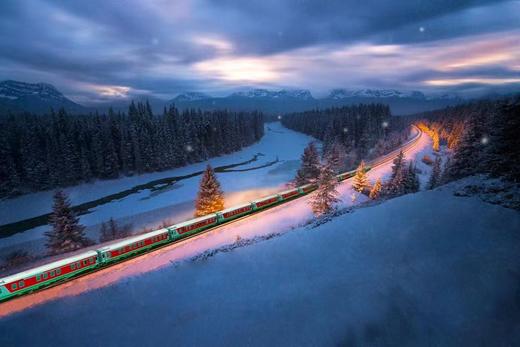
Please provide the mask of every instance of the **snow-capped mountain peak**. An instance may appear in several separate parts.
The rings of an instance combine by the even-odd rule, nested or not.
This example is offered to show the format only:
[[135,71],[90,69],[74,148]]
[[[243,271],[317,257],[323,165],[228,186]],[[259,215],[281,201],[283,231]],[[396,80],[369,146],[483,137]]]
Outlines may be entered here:
[[176,96],[173,100],[175,101],[182,102],[186,102],[200,100],[210,98],[212,97],[204,93],[198,92],[186,92]]
[[294,98],[304,100],[312,99],[313,98],[310,91],[302,89],[286,90],[282,89],[282,90],[275,91],[264,89],[250,89],[252,90],[237,92],[232,94],[231,96],[239,97],[254,98]]
[[0,98],[4,98],[12,100],[16,100],[22,97],[29,97],[27,96],[37,97],[44,99],[63,101],[67,100],[63,94],[58,91],[55,87],[50,84],[44,83],[29,83],[8,80],[0,82]]
[[363,89],[355,90],[335,89],[329,94],[329,98],[337,100],[347,98],[357,97],[372,98],[409,98],[424,99],[425,97],[423,93],[418,91],[400,91],[392,89]]

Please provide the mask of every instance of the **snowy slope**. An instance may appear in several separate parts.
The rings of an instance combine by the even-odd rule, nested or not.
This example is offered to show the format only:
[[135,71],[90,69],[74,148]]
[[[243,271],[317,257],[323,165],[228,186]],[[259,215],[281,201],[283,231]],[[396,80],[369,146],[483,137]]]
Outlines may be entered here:
[[[518,299],[520,263],[520,213],[488,204],[477,199],[454,197],[450,187],[439,190],[423,192],[398,198],[373,207],[358,209],[315,228],[303,227],[268,240],[212,256],[179,262],[198,253],[196,245],[184,246],[155,256],[151,255],[132,263],[136,276],[127,277],[130,270],[123,265],[118,272],[127,272],[124,278],[112,283],[108,274],[98,276],[94,284],[79,283],[68,288],[106,286],[77,296],[63,298],[3,318],[0,322],[0,345],[63,345],[74,341],[75,346],[158,345],[168,341],[177,345],[251,345],[255,346],[320,345],[513,345],[520,337],[517,324],[519,318]],[[159,270],[141,274],[157,265],[169,252],[169,261],[177,261],[174,266],[165,261]],[[3,312],[14,310],[13,303],[6,303]],[[246,234],[249,226],[242,223],[241,230]],[[59,289],[64,295],[68,289]]]

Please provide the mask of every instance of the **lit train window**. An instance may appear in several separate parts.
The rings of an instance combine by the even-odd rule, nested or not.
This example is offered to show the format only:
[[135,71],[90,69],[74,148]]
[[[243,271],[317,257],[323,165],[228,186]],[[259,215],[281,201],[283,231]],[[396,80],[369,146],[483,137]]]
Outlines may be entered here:
[[48,274],[46,272],[45,274],[44,272],[43,277],[44,280],[48,278]]
[[88,264],[87,260],[83,260],[83,265],[85,266],[89,265]]
[[72,263],[70,266],[71,270],[75,270],[75,263]]
[[89,260],[89,261],[92,265],[94,262],[94,257],[91,257]]
[[50,276],[53,277],[55,276],[55,272],[53,269],[50,273]]
[[25,285],[25,282],[23,280],[19,282],[20,289],[21,287],[22,289]]
[[37,275],[36,276],[36,281],[40,281],[41,279],[41,275],[39,274]]
[[57,275],[60,275],[61,273],[61,269],[57,269],[56,272]]
[[14,283],[11,285],[11,289],[14,290],[18,289],[17,288],[17,284],[15,283]]

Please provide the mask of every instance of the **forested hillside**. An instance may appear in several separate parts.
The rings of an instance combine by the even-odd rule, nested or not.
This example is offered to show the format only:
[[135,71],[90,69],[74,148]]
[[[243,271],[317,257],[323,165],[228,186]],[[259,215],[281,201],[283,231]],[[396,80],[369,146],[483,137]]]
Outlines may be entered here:
[[502,177],[513,183],[520,183],[520,136],[519,132],[520,126],[520,97],[516,97],[499,100],[474,102],[427,113],[416,117],[423,118],[434,137],[438,138],[441,145],[445,143],[452,152],[451,157],[445,167],[444,180],[448,181],[479,173],[489,174],[495,177]]
[[349,156],[351,164],[357,165],[359,160],[380,155],[389,149],[398,145],[404,140],[407,134],[408,120],[397,117],[392,117],[388,106],[380,104],[362,104],[354,106],[347,106],[335,108],[319,109],[286,115],[282,119],[282,123],[288,128],[305,133],[323,141],[323,153],[335,146],[340,145]]
[[0,119],[0,196],[4,196],[76,184],[98,178],[104,179],[168,169],[181,166],[238,150],[259,140],[263,135],[263,117],[261,113],[240,113],[225,111],[203,111],[188,110],[180,112],[172,106],[160,116],[153,115],[149,103],[131,103],[127,113],[114,113],[76,116],[67,114],[64,110],[43,116],[21,114]]

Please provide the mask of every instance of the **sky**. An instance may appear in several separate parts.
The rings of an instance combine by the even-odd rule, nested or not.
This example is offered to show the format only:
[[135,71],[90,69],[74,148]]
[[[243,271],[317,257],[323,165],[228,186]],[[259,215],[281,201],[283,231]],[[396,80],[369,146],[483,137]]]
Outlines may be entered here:
[[287,88],[309,89],[315,97],[324,97],[331,89],[386,88],[423,91],[428,94],[453,93],[469,95],[520,90],[520,1],[414,0],[410,1],[366,0],[263,0],[259,1],[237,0],[91,0],[87,1],[49,0],[1,0],[0,5],[0,80],[10,79],[33,83],[50,82],[71,99],[86,104],[133,97],[139,95],[169,99],[182,92],[197,91],[219,96],[241,89],[253,87],[276,89]]

